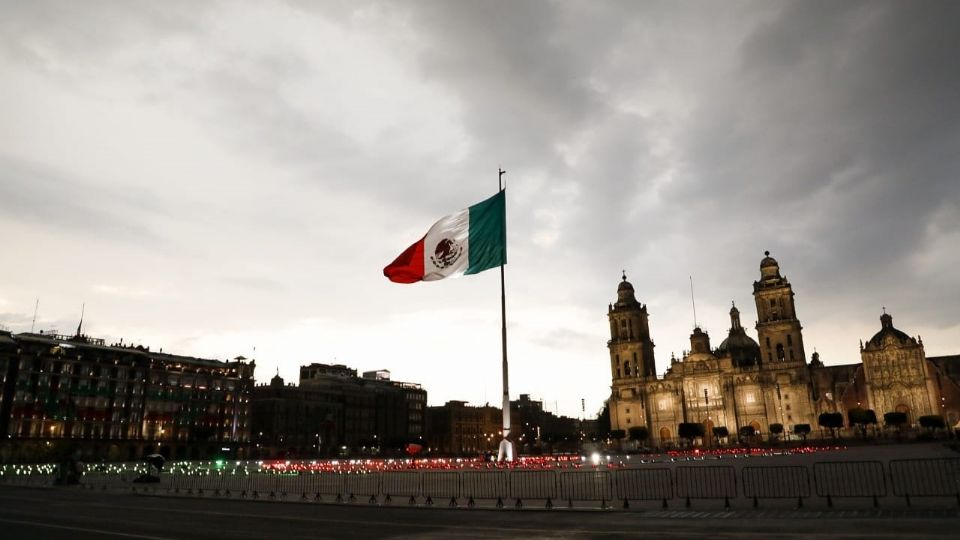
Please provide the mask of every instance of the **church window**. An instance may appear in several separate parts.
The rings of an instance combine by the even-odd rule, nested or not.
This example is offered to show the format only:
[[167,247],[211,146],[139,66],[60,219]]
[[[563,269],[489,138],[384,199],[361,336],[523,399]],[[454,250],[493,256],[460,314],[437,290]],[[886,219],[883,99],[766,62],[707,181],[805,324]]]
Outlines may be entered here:
[[792,348],[789,350],[789,354],[790,360],[794,360],[794,351]]
[[792,340],[792,335],[788,334],[787,337],[787,342],[788,346],[792,346],[793,345]]
[[621,369],[618,367],[616,371],[616,375],[618,379],[619,378],[621,377]]
[[626,420],[626,424],[631,424],[631,422],[630,418],[627,418]]
[[788,415],[787,419],[788,421],[792,421],[792,416],[790,415]]
[[755,403],[755,397],[754,393],[750,392],[746,393],[745,398],[746,403],[750,404]]
[[766,337],[766,346],[769,348],[771,345],[770,338],[768,337],[770,336]]
[[777,357],[779,361],[783,361],[785,359],[784,352],[784,348],[782,344],[778,343],[776,347]]
[[631,376],[631,369],[630,362],[625,360],[624,364],[624,368],[625,376]]
[[785,409],[788,411],[792,410],[791,409],[791,408],[790,404],[786,404],[788,405],[785,405]]
[[768,361],[771,362],[772,362],[772,355],[769,351],[768,353]]
[[665,399],[662,399],[658,401],[658,410],[663,411],[668,409],[669,405],[669,401]]
[[626,408],[625,411],[628,415],[630,413],[630,409],[628,408]]

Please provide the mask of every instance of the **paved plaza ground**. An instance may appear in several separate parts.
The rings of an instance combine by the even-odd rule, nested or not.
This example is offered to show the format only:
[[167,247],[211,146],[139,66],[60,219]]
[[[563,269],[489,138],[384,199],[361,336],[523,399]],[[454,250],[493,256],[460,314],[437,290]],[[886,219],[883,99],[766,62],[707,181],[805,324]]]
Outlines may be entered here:
[[960,512],[954,509],[794,511],[788,510],[692,511],[683,510],[619,512],[607,511],[537,511],[400,508],[156,497],[125,494],[93,493],[73,488],[42,489],[5,487],[0,488],[0,530],[3,538],[34,539],[139,538],[143,539],[336,538],[633,538],[637,537],[680,538],[707,536],[714,538],[802,538],[818,536],[834,538],[917,538],[954,537],[960,528]]
[[[915,498],[908,507],[906,500],[890,492],[876,500],[860,497],[838,499],[830,509],[823,498],[810,496],[799,509],[794,499],[765,499],[754,509],[754,501],[741,495],[730,500],[694,500],[689,508],[681,497],[672,499],[666,509],[657,501],[632,501],[628,511],[618,501],[610,501],[607,510],[592,502],[571,511],[559,500],[553,510],[543,509],[543,501],[527,500],[519,512],[508,499],[505,509],[495,509],[490,499],[473,508],[448,508],[442,500],[427,508],[422,497],[413,508],[400,497],[388,503],[382,498],[371,504],[362,498],[348,504],[333,504],[329,497],[318,503],[292,495],[282,500],[258,500],[203,496],[186,497],[121,490],[85,489],[81,487],[28,487],[0,486],[0,538],[166,538],[501,538],[627,538],[642,537],[675,538],[708,537],[717,538],[919,538],[956,537],[960,528],[960,508],[956,496]],[[713,458],[660,456],[658,463],[639,463],[640,457],[631,455],[627,468],[729,465],[739,471],[748,466],[807,466],[830,461],[880,461],[887,468],[893,459],[957,458],[958,452],[940,443],[920,444],[855,446],[839,450],[796,455],[780,455],[774,451],[765,456]]]

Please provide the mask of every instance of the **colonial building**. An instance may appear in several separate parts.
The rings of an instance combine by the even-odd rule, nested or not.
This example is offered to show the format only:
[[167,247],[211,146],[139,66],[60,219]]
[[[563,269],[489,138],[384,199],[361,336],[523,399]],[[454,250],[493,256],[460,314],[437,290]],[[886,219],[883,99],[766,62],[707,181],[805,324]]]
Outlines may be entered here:
[[[491,453],[498,450],[502,425],[502,409],[488,405],[472,406],[463,401],[449,401],[442,406],[427,407],[427,429],[428,451],[446,455],[471,455]],[[533,399],[527,394],[520,394],[519,399],[510,401],[512,437],[518,450],[523,454],[569,451],[576,451],[583,431],[582,422],[573,418],[557,415],[544,409],[542,401]]]
[[255,363],[240,357],[228,362],[151,351],[149,347],[112,344],[79,333],[74,337],[45,333],[0,334],[0,435],[0,461],[58,459],[79,451],[84,459],[133,460],[155,451],[176,459],[200,459],[220,455],[243,457],[250,438],[249,410]]
[[359,377],[356,370],[340,364],[333,365],[315,363],[301,367],[299,385],[286,384],[278,374],[269,385],[259,385],[253,391],[253,441],[257,454],[262,457],[296,457],[303,458],[349,454],[375,454],[399,448],[410,442],[423,443],[427,393],[419,384],[392,381],[388,370],[370,371]]
[[488,405],[472,406],[463,401],[449,401],[442,406],[431,406],[427,408],[427,449],[430,453],[444,455],[475,455],[496,452],[499,446],[502,423],[502,409]]
[[757,342],[748,335],[735,305],[730,309],[730,328],[720,346],[712,348],[709,334],[697,326],[690,337],[690,349],[679,359],[673,357],[663,378],[657,376],[647,308],[636,299],[635,291],[625,274],[618,287],[616,303],[608,305],[611,338],[608,342],[612,383],[609,404],[611,429],[628,431],[633,426],[646,426],[654,442],[665,445],[676,441],[678,424],[688,422],[705,424],[707,445],[712,442],[712,428],[723,426],[733,436],[749,425],[758,433],[765,433],[771,424],[782,424],[787,432],[796,424],[808,424],[815,428],[821,412],[844,412],[856,407],[874,409],[878,416],[891,411],[907,412],[912,422],[925,414],[942,414],[952,425],[960,414],[960,386],[950,376],[953,356],[936,363],[925,357],[922,342],[894,328],[891,315],[883,314],[880,331],[861,348],[862,364],[824,366],[815,352],[808,364],[801,325],[796,310],[792,285],[780,272],[779,263],[767,253],[760,265],[760,279],[752,285],[757,315]]

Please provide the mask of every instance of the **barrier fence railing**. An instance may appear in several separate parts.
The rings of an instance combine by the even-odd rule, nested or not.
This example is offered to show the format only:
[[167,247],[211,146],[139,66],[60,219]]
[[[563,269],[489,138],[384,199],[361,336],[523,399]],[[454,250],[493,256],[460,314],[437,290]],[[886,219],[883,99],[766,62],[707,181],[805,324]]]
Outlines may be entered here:
[[[403,470],[367,472],[287,471],[262,468],[255,462],[236,462],[218,467],[211,463],[176,466],[152,478],[142,463],[89,465],[80,479],[80,487],[93,490],[121,490],[160,495],[349,503],[430,505],[443,501],[449,506],[475,506],[478,500],[492,501],[501,508],[509,498],[515,508],[522,508],[536,501],[551,509],[558,500],[572,508],[577,503],[599,503],[602,509],[615,499],[628,509],[632,501],[659,501],[664,509],[677,496],[689,507],[694,500],[721,499],[727,508],[739,495],[757,506],[762,499],[795,499],[799,508],[815,493],[832,508],[837,498],[868,498],[876,508],[889,489],[910,506],[914,497],[952,497],[960,505],[960,458],[895,459],[886,464],[879,461],[842,461],[816,462],[811,466],[717,465],[641,466],[636,468]],[[60,473],[57,465],[0,465],[0,485],[52,486]]]
[[833,507],[833,498],[848,497],[865,497],[872,498],[874,507],[879,506],[878,497],[886,496],[886,479],[882,462],[876,461],[836,461],[814,463],[814,473],[816,488],[818,496],[826,498],[829,507]]
[[617,495],[618,499],[623,501],[624,509],[629,508],[629,500],[642,501],[658,500],[662,502],[662,507],[667,509],[667,501],[674,498],[674,486],[670,469],[666,467],[653,467],[637,469],[624,469],[616,470],[614,474]]
[[758,507],[760,499],[797,499],[798,508],[803,506],[803,499],[810,497],[810,479],[808,469],[803,466],[746,466],[741,470],[742,486],[744,496],[753,500],[753,507]]
[[733,466],[678,466],[675,472],[675,485],[677,496],[686,500],[686,507],[691,507],[691,499],[723,499],[726,508],[730,508],[730,499],[736,498],[737,494],[735,470]]
[[892,460],[889,464],[891,481],[894,495],[905,498],[907,506],[911,505],[910,497],[955,496],[960,506],[960,458],[933,458],[931,459],[906,459]]

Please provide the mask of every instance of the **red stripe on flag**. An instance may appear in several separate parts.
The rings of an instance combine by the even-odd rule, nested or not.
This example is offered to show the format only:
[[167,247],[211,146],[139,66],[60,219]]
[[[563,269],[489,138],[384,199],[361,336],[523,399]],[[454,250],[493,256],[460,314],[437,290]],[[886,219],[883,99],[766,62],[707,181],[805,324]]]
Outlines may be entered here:
[[383,273],[389,280],[398,283],[414,283],[422,280],[424,275],[424,237],[412,245],[403,252],[390,264],[384,268]]

